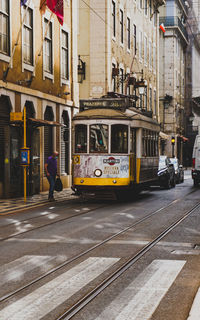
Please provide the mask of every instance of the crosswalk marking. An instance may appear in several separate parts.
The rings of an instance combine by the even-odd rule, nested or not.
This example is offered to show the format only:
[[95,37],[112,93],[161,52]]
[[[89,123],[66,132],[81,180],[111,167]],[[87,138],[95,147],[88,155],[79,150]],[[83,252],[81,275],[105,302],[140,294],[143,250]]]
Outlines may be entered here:
[[113,320],[146,320],[150,318],[164,296],[168,290],[183,267],[186,261],[176,260],[154,260],[127,288],[123,290],[121,294],[94,320],[102,320],[106,319]]
[[39,320],[78,291],[105,271],[120,259],[116,258],[107,258],[91,257],[86,260],[78,265],[42,286],[26,296],[11,304],[6,307],[0,311],[0,319],[3,320],[35,320],[35,319]]
[[187,320],[199,320],[200,318],[200,288],[199,288],[196,295],[192,305],[192,308],[191,308],[189,316]]
[[36,268],[42,268],[43,271],[47,269],[48,269],[50,262],[56,257],[48,256],[24,256],[4,265],[0,266],[0,288],[6,283],[9,281],[16,281],[22,279],[25,273],[31,271]]

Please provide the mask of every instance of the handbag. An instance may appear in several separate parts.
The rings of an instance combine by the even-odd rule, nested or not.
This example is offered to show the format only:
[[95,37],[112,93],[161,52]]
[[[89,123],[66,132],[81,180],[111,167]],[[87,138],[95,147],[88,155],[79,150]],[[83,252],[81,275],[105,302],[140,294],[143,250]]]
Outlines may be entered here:
[[59,192],[63,190],[63,185],[61,179],[58,177],[57,176],[55,183],[54,190],[58,192]]

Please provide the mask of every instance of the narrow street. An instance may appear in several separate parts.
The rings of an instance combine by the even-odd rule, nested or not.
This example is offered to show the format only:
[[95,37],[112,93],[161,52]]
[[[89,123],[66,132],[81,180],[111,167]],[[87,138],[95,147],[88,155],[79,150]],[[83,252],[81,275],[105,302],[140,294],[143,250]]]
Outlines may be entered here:
[[[5,320],[16,319],[82,319],[112,319],[125,320],[129,319],[182,320],[187,320],[200,284],[200,262],[199,255],[200,251],[199,228],[199,188],[195,189],[192,184],[192,180],[188,170],[183,184],[178,184],[175,189],[166,190],[154,187],[149,191],[142,192],[137,199],[125,202],[97,202],[90,200],[72,199],[68,201],[51,203],[42,207],[6,215],[0,218],[1,262],[0,268],[1,280],[1,305],[0,318]],[[190,320],[197,319],[200,315],[194,307]],[[89,301],[83,301],[86,306],[78,312],[82,300],[88,297]],[[100,290],[92,297],[90,292]],[[117,279],[111,279],[115,273]],[[106,283],[109,278],[111,283]],[[129,261],[130,265],[126,266]]]

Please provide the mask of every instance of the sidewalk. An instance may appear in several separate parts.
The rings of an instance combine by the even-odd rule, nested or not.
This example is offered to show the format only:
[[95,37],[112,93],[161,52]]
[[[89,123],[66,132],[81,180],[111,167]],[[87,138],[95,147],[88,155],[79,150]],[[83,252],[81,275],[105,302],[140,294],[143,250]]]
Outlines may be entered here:
[[67,188],[60,192],[54,192],[55,202],[49,202],[48,199],[48,191],[44,192],[42,192],[39,194],[31,196],[28,196],[27,199],[26,203],[24,203],[24,198],[22,197],[18,198],[6,199],[0,199],[0,215],[3,215],[9,212],[14,211],[21,209],[31,208],[32,207],[41,205],[47,203],[51,203],[52,205],[58,201],[62,201],[70,199],[75,199],[78,197],[74,195],[73,194],[73,190],[72,192],[71,188]]

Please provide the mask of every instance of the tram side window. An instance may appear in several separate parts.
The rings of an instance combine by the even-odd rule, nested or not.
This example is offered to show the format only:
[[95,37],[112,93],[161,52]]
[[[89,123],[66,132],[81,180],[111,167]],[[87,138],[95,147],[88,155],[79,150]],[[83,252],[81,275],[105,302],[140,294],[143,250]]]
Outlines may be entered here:
[[107,125],[99,124],[95,124],[90,126],[90,152],[93,153],[107,153],[108,151],[108,127]]
[[158,154],[158,134],[155,132],[149,130],[145,130],[144,128],[143,133],[142,141],[143,145],[143,150],[142,155],[145,157],[150,157],[157,156]]
[[87,153],[87,126],[85,125],[76,125],[75,128],[75,153]]
[[112,125],[111,128],[111,152],[114,153],[128,153],[128,126],[124,125]]

